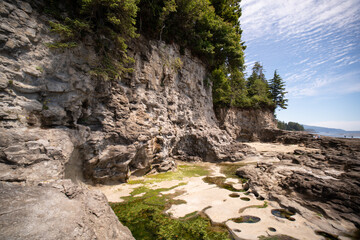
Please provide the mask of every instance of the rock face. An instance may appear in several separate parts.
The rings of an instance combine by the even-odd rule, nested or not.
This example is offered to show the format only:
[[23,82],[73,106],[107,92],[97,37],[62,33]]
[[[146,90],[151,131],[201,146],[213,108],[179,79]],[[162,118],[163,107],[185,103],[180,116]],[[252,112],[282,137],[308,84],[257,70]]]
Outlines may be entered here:
[[262,191],[271,198],[280,201],[285,207],[292,207],[288,200],[294,201],[303,206],[316,211],[320,214],[331,219],[351,221],[358,229],[360,226],[360,186],[360,141],[355,139],[338,139],[326,137],[319,139],[313,139],[308,134],[308,140],[304,141],[306,135],[293,133],[287,137],[283,136],[277,139],[282,140],[286,139],[288,140],[299,134],[298,139],[303,139],[305,145],[314,147],[317,146],[319,150],[315,152],[308,152],[301,150],[296,150],[292,153],[288,154],[278,154],[278,157],[281,161],[277,163],[270,163],[254,165],[248,165],[237,170],[237,175],[250,180],[249,185],[256,192]]
[[263,136],[264,129],[268,129],[272,130],[277,128],[275,118],[273,112],[269,110],[259,109],[245,110],[247,109],[242,110],[235,108],[218,108],[214,110],[219,121],[220,127],[223,129],[234,139],[242,141],[257,141],[264,137]]
[[[187,51],[181,55],[178,46],[139,38],[129,45],[129,53],[135,60],[132,73],[116,81],[107,81],[94,77],[91,71],[99,61],[94,49],[95,44],[89,37],[73,49],[49,49],[45,44],[57,40],[57,35],[51,33],[47,23],[51,18],[38,12],[39,8],[43,7],[42,1],[2,1],[1,6],[2,12],[0,29],[2,42],[0,46],[1,76],[0,92],[1,104],[0,117],[1,133],[4,138],[0,140],[0,180],[30,182],[68,177],[75,178],[78,174],[95,183],[103,183],[111,181],[125,182],[131,174],[141,175],[151,171],[168,171],[175,167],[174,159],[211,161],[240,160],[244,154],[235,152],[239,145],[229,146],[233,139],[229,134],[220,129],[213,110],[211,84],[207,84],[207,73],[206,66]],[[236,122],[231,117],[223,121],[228,126]],[[238,130],[228,130],[232,136],[238,135]],[[255,125],[264,124],[259,120]],[[242,118],[236,115],[238,122]]]
[[120,223],[115,215],[108,205],[106,197],[101,193],[87,191],[74,184],[69,180],[63,180],[40,186],[23,186],[11,183],[0,183],[0,226],[1,230],[0,239],[82,239],[113,239],[134,240],[130,231]]
[[[46,1],[35,1],[5,0],[0,2],[0,154],[1,209],[0,220],[2,234],[8,239],[45,239],[133,239],[128,230],[120,225],[102,195],[89,192],[62,179],[69,178],[76,182],[84,178],[95,183],[124,182],[132,175],[142,175],[152,171],[166,171],[176,168],[174,159],[216,162],[221,161],[238,161],[254,153],[253,149],[233,140],[248,140],[275,141],[285,143],[300,143],[321,149],[320,153],[309,153],[298,151],[294,154],[279,154],[280,163],[256,167],[248,166],[238,171],[239,175],[252,179],[250,188],[264,188],[273,198],[288,196],[305,206],[316,208],[323,214],[332,218],[340,217],[359,225],[359,146],[332,139],[313,140],[311,135],[289,134],[283,131],[274,131],[273,113],[253,110],[217,109],[217,118],[213,110],[211,84],[208,83],[206,66],[188,51],[182,54],[177,46],[140,38],[133,41],[129,46],[129,53],[135,60],[134,71],[115,81],[106,81],[93,76],[92,71],[99,61],[92,38],[87,38],[73,49],[50,49],[46,44],[58,40],[58,36],[50,31],[48,23],[52,18],[38,12],[45,6]],[[19,222],[16,226],[10,222]],[[42,222],[33,221],[39,218]]]
[[[197,157],[206,161],[215,161],[221,158],[221,146],[229,143],[232,139],[218,128],[212,106],[211,88],[206,86],[204,82],[207,76],[205,66],[188,52],[181,56],[177,46],[155,42],[141,41],[133,43],[130,50],[135,60],[134,73],[125,77],[118,83],[112,83],[107,100],[101,106],[95,105],[89,109],[93,112],[97,112],[102,115],[99,119],[100,128],[91,130],[89,138],[83,146],[85,157],[84,165],[86,177],[100,183],[107,180],[125,181],[130,174],[143,174],[152,170],[161,171],[166,171],[175,167],[173,160],[176,157]],[[188,151],[189,144],[195,148],[196,143],[198,145],[197,150]],[[212,152],[212,156],[202,154],[205,152]],[[87,121],[81,121],[85,126]]]
[[[207,70],[205,65],[187,51],[182,55],[177,46],[140,38],[129,44],[129,54],[135,59],[134,72],[114,81],[105,81],[94,76],[92,72],[100,60],[95,51],[95,42],[90,38],[86,38],[73,49],[50,49],[47,44],[59,40],[57,35],[51,32],[48,22],[55,20],[41,12],[47,1],[35,1],[5,0],[0,2],[0,179],[4,193],[8,191],[13,195],[1,202],[9,202],[11,197],[18,199],[8,206],[2,205],[2,230],[11,238],[41,239],[49,231],[55,238],[64,239],[62,234],[77,225],[77,230],[68,238],[97,239],[121,239],[121,233],[132,238],[126,230],[115,224],[114,228],[104,227],[112,224],[113,215],[108,205],[102,210],[104,218],[87,214],[92,209],[85,204],[103,197],[80,190],[76,197],[68,198],[52,185],[39,187],[39,183],[60,181],[66,177],[76,182],[84,178],[94,183],[125,182],[131,174],[142,175],[151,171],[167,171],[176,167],[173,159],[209,161],[213,162],[225,160],[233,161],[242,159],[249,149],[239,144],[231,145],[232,137],[219,128],[213,109],[211,84],[207,83]],[[37,225],[42,232],[26,226],[30,218],[42,217],[42,212],[36,213],[36,202],[44,203],[54,220]],[[3,221],[10,216],[22,223],[17,229]],[[19,213],[20,206],[25,204],[28,211],[26,219],[20,219]],[[63,224],[56,214],[70,219]],[[61,230],[49,229],[51,225],[61,225]],[[45,203],[43,196],[55,195]],[[104,198],[98,204],[104,204]]]

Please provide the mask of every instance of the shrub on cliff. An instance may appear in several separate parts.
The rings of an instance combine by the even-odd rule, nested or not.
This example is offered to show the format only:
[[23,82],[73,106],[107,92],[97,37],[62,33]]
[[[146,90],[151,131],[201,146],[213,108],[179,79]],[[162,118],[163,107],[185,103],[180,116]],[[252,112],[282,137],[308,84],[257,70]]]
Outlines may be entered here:
[[[61,38],[60,42],[52,43],[48,46],[53,47],[67,46],[70,44],[82,40],[86,35],[90,35],[96,42],[96,49],[98,54],[102,59],[97,68],[93,69],[93,73],[104,78],[117,78],[125,72],[130,71],[125,65],[133,60],[127,56],[127,41],[137,36],[135,24],[136,20],[135,18],[138,9],[136,0],[88,0],[70,1],[52,0],[46,11],[50,13],[57,18],[58,22],[51,22],[49,23],[53,31],[58,33]],[[77,46],[73,44],[70,46]]]
[[52,0],[49,8],[54,16],[57,16],[58,22],[50,22],[53,31],[58,32],[62,41],[48,45],[57,48],[68,48],[76,46],[76,42],[88,35],[95,39],[98,54],[103,59],[92,72],[94,75],[112,79],[120,78],[122,74],[132,70],[126,67],[133,60],[127,56],[127,41],[141,33],[149,38],[163,40],[169,43],[175,42],[180,46],[180,50],[189,49],[206,63],[211,74],[210,78],[213,83],[213,93],[214,105],[228,107],[233,106],[243,108],[267,108],[274,109],[274,102],[270,97],[269,86],[263,75],[261,65],[256,65],[257,69],[253,69],[253,73],[247,81],[244,76],[244,44],[241,40],[241,32],[239,20],[241,15],[240,0],[88,0],[68,1]]

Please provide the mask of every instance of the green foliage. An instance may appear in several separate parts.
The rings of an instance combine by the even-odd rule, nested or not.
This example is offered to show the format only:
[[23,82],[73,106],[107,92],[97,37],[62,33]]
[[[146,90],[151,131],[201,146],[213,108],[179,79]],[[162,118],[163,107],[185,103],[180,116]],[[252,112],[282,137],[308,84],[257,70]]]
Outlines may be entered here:
[[[97,44],[97,54],[102,58],[97,67],[91,70],[92,75],[105,79],[119,79],[123,74],[132,71],[127,66],[134,61],[127,54],[127,44],[130,39],[137,37],[139,33],[153,39],[159,39],[171,43],[178,43],[181,53],[186,48],[206,62],[211,75],[209,79],[213,81],[213,98],[215,106],[247,108],[267,108],[274,109],[276,105],[284,108],[287,100],[281,98],[281,93],[285,93],[281,84],[276,77],[270,88],[265,78],[261,64],[256,63],[253,69],[253,74],[246,80],[243,73],[245,68],[244,63],[244,43],[241,39],[241,32],[239,19],[241,15],[240,0],[80,0],[76,1],[64,0],[50,0],[47,11],[56,17],[58,21],[49,22],[53,32],[59,33],[61,40],[47,45],[52,48],[69,48],[76,47],[76,43],[86,36],[92,37]],[[171,67],[177,71],[181,69],[182,65],[181,59],[177,59]],[[280,90],[279,94],[274,89]],[[65,4],[63,8],[58,7]]]
[[271,98],[270,95],[270,90],[269,85],[265,77],[263,67],[259,62],[256,62],[252,70],[252,74],[250,76],[247,80],[248,94],[248,96],[251,100],[251,106],[254,108],[267,108],[273,110],[275,109],[275,104]]
[[42,109],[44,110],[48,110],[50,108],[48,106],[49,100],[45,100],[43,103]]
[[176,58],[172,64],[172,66],[171,66],[173,70],[178,71],[182,68],[183,64],[183,63],[180,58]]
[[65,42],[67,43],[59,42],[55,42],[53,43],[46,43],[45,45],[50,48],[53,49],[68,49],[73,48],[77,46],[77,43],[75,42]]
[[36,66],[36,70],[40,71],[42,74],[44,71],[43,67],[40,66]]
[[[177,187],[175,186],[170,188],[156,189],[155,190],[144,187],[140,187],[132,192],[130,197],[124,197],[125,202],[119,203],[110,203],[111,206],[121,222],[130,229],[133,235],[137,239],[151,240],[154,239],[167,239],[165,240],[180,239],[188,240],[197,239],[205,239],[210,240],[215,239],[222,240],[229,239],[229,234],[225,228],[216,232],[209,219],[204,217],[199,216],[193,213],[184,219],[173,219],[163,213],[167,209],[175,202],[172,198],[177,195],[164,194],[161,192],[165,192]],[[140,197],[136,197],[136,195],[142,193],[146,193]]]
[[286,110],[287,106],[288,99],[285,99],[285,94],[288,92],[285,92],[285,84],[284,82],[277,72],[275,70],[273,79],[271,79],[269,85],[270,89],[270,93],[271,97],[274,102],[276,107],[279,107]]
[[57,33],[64,39],[70,39],[74,38],[75,33],[74,33],[73,29],[70,28],[72,27],[63,24],[57,23],[50,21],[49,22],[49,23],[52,29],[51,30],[52,32],[56,32]]
[[305,131],[304,126],[300,124],[295,122],[291,122],[285,123],[287,122],[278,121],[277,124],[277,126],[279,129],[291,131]]
[[241,14],[240,1],[236,0],[220,1],[198,0],[170,0],[166,1],[158,0],[140,0],[139,7],[138,21],[137,25],[141,33],[150,37],[166,41],[171,43],[175,42],[180,45],[181,49],[187,48],[207,63],[212,73],[210,78],[213,82],[213,94],[214,104],[220,106],[236,106],[245,107],[250,106],[250,102],[246,97],[246,90],[244,86],[245,81],[242,72],[244,68],[244,48],[241,38],[240,24],[238,20]]
[[222,69],[215,69],[211,74],[211,79],[213,83],[213,90],[212,88],[213,94],[213,101],[214,105],[230,107],[231,99],[231,87],[229,81],[229,80],[226,75]]
[[241,33],[239,19],[241,15],[240,0],[211,0],[211,4],[215,9],[216,14],[232,25],[236,30],[237,33]]
[[211,75],[211,79],[213,83],[213,101],[215,106],[229,107],[233,106],[243,108],[247,108],[252,107],[251,99],[247,95],[247,90],[245,80],[242,73],[239,69],[232,69],[232,72],[228,72],[225,66],[213,70]]
[[93,38],[97,44],[97,53],[102,59],[99,64],[92,72],[93,75],[107,79],[118,79],[122,74],[132,70],[124,67],[133,60],[127,56],[127,46],[126,41],[132,38],[137,37],[135,24],[136,20],[136,14],[138,9],[136,0],[91,0],[65,1],[65,11],[68,16],[64,19],[57,9],[61,9],[60,6],[63,1],[57,0],[52,0],[47,12],[58,18],[58,22],[49,22],[52,31],[59,34],[61,41],[47,44],[51,48],[65,48],[76,47],[77,43],[86,36]]

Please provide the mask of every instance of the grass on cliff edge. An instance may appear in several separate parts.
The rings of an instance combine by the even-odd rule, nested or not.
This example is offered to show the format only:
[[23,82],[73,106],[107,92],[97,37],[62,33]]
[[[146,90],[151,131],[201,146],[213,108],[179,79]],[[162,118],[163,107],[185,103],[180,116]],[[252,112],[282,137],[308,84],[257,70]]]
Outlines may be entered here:
[[[195,239],[200,240],[221,240],[230,239],[229,234],[226,228],[213,227],[209,219],[195,214],[191,217],[184,219],[174,219],[163,213],[173,204],[181,204],[185,201],[174,200],[174,197],[181,193],[169,194],[162,194],[162,192],[168,191],[184,184],[182,183],[171,188],[151,189],[144,186],[134,189],[130,196],[122,198],[126,201],[125,202],[117,203],[110,203],[111,206],[121,223],[128,227],[136,239],[149,240],[158,239],[171,240],[176,239],[191,240]],[[144,195],[138,195],[142,193]]]

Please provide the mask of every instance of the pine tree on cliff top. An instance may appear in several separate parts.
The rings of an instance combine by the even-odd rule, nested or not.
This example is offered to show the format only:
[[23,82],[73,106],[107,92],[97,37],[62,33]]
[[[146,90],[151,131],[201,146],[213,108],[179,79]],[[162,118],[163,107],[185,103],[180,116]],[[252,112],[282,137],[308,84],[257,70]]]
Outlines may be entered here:
[[270,79],[269,84],[271,96],[277,108],[278,107],[279,107],[283,109],[286,109],[288,104],[287,105],[288,99],[285,99],[285,94],[287,93],[285,90],[285,83],[277,72],[276,70],[275,70],[273,79]]

